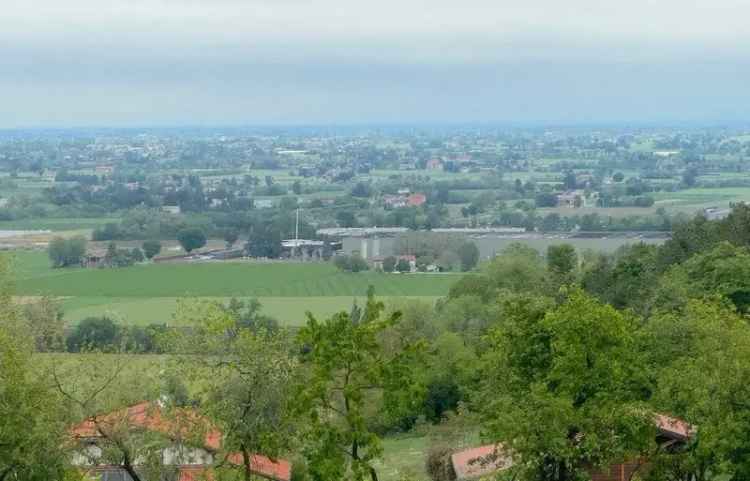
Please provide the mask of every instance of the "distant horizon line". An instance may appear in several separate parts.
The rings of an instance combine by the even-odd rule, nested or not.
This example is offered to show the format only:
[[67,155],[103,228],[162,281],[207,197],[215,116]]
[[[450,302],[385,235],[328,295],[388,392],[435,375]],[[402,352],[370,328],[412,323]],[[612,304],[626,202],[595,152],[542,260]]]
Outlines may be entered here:
[[0,126],[0,132],[18,132],[47,131],[52,132],[83,131],[170,130],[218,130],[222,129],[245,130],[347,129],[403,129],[426,128],[437,129],[454,128],[495,128],[518,129],[549,128],[676,128],[684,127],[699,128],[737,128],[741,127],[750,128],[750,120],[727,119],[723,120],[674,120],[670,121],[628,120],[584,121],[421,121],[388,122],[384,121],[352,122],[248,123],[233,122],[225,123],[187,123],[173,122],[106,124],[50,125]]

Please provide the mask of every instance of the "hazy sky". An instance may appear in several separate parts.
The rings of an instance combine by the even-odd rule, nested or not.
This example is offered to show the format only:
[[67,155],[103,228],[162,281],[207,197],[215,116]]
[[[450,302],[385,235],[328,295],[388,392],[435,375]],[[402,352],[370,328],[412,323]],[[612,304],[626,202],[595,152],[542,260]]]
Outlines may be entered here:
[[189,124],[266,124],[408,122],[527,122],[592,123],[618,121],[659,122],[688,121],[708,122],[750,120],[750,0],[132,0],[0,0],[0,127],[43,126]]

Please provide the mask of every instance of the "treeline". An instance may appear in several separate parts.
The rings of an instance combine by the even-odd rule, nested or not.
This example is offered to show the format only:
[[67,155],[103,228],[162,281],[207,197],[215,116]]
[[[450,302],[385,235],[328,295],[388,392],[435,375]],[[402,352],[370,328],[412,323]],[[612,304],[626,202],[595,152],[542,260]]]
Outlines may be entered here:
[[[18,417],[0,417],[2,437],[11,433],[31,448],[21,456],[0,459],[0,469],[65,470],[65,456],[57,456],[64,445],[66,409],[80,417],[104,406],[124,405],[127,399],[165,399],[166,406],[190,406],[224,429],[229,450],[293,457],[296,480],[379,479],[384,435],[418,429],[434,430],[429,442],[428,471],[434,480],[450,479],[449,457],[460,445],[457,439],[479,432],[486,444],[500,443],[513,462],[504,475],[522,481],[576,481],[589,478],[590,469],[635,459],[649,460],[638,476],[651,480],[747,479],[750,460],[745,454],[750,444],[750,323],[750,206],[736,205],[726,219],[714,222],[698,217],[675,227],[672,238],[661,246],[634,244],[611,254],[579,252],[569,245],[552,246],[544,253],[516,244],[457,282],[440,302],[401,301],[385,307],[370,291],[367,303],[320,320],[311,315],[296,334],[243,320],[242,311],[212,301],[180,305],[174,323],[191,329],[169,330],[155,337],[168,362],[151,374],[131,358],[132,371],[109,369],[95,353],[76,357],[76,365],[65,374],[59,366],[36,368],[13,322],[0,326],[0,355],[14,357],[11,375],[2,373],[16,388],[2,391],[3,405],[24,406]],[[140,445],[144,458],[174,441],[155,437],[143,443],[143,431],[123,429],[107,442],[115,467],[135,453],[127,450]],[[694,428],[683,442],[663,450],[653,420],[659,414],[681,419]],[[3,316],[13,318],[14,308],[7,295]],[[73,396],[75,385],[85,392]]]

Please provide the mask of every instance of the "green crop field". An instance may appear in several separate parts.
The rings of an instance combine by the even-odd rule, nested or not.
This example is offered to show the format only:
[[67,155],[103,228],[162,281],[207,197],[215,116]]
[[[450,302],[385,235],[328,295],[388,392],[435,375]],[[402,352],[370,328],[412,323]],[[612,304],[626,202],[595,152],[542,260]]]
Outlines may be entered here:
[[342,273],[329,263],[245,262],[216,262],[155,264],[116,269],[51,269],[44,252],[20,252],[15,255],[14,268],[17,277],[16,291],[19,296],[48,295],[61,298],[67,321],[75,322],[88,316],[107,314],[128,323],[146,324],[170,321],[180,299],[206,298],[224,300],[231,297],[260,299],[265,311],[289,325],[298,325],[304,322],[306,310],[322,317],[343,309],[349,309],[355,299],[363,300],[369,286],[374,286],[377,295],[387,300],[397,298],[416,298],[431,302],[445,294],[457,277],[451,274],[386,274],[373,272]]
[[0,221],[0,230],[40,230],[61,231],[91,229],[98,227],[108,222],[116,222],[120,219],[114,218],[103,218],[50,218],[28,219],[9,221]]

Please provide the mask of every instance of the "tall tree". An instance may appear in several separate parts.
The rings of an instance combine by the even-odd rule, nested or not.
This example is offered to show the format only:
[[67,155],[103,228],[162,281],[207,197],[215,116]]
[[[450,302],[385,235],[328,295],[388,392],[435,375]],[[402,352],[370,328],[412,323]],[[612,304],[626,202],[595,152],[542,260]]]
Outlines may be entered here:
[[[215,302],[201,302],[180,305],[177,317],[182,325],[189,326],[190,330],[171,334],[167,339],[180,378],[191,379],[199,388],[192,394],[200,406],[200,410],[223,435],[220,450],[216,459],[217,467],[227,468],[226,458],[232,453],[241,452],[242,479],[250,480],[254,469],[253,455],[260,453],[273,458],[286,453],[291,447],[294,434],[294,426],[290,413],[291,391],[298,361],[291,355],[291,347],[287,333],[266,330],[259,326],[248,323],[239,304],[236,300],[227,307]],[[261,309],[256,300],[250,307],[254,314]]]
[[379,436],[370,428],[372,416],[399,417],[405,407],[415,408],[423,396],[423,387],[418,381],[412,366],[420,350],[418,345],[403,344],[398,348],[385,349],[380,339],[381,333],[395,326],[401,316],[397,313],[382,319],[383,304],[375,300],[371,289],[364,311],[341,312],[320,323],[309,312],[307,325],[298,333],[303,352],[302,363],[310,375],[299,385],[298,408],[306,426],[304,454],[308,460],[311,476],[317,481],[337,479],[378,480],[375,462],[383,453]]
[[523,461],[513,467],[521,480],[566,481],[581,479],[587,466],[601,466],[637,455],[649,448],[653,435],[651,423],[641,406],[647,384],[642,362],[634,348],[636,320],[574,289],[560,306],[550,310],[551,302],[528,295],[508,299],[504,308],[505,322],[489,335],[489,348],[484,358],[484,385],[476,402],[483,415],[486,434],[490,441],[502,443],[516,459]]

